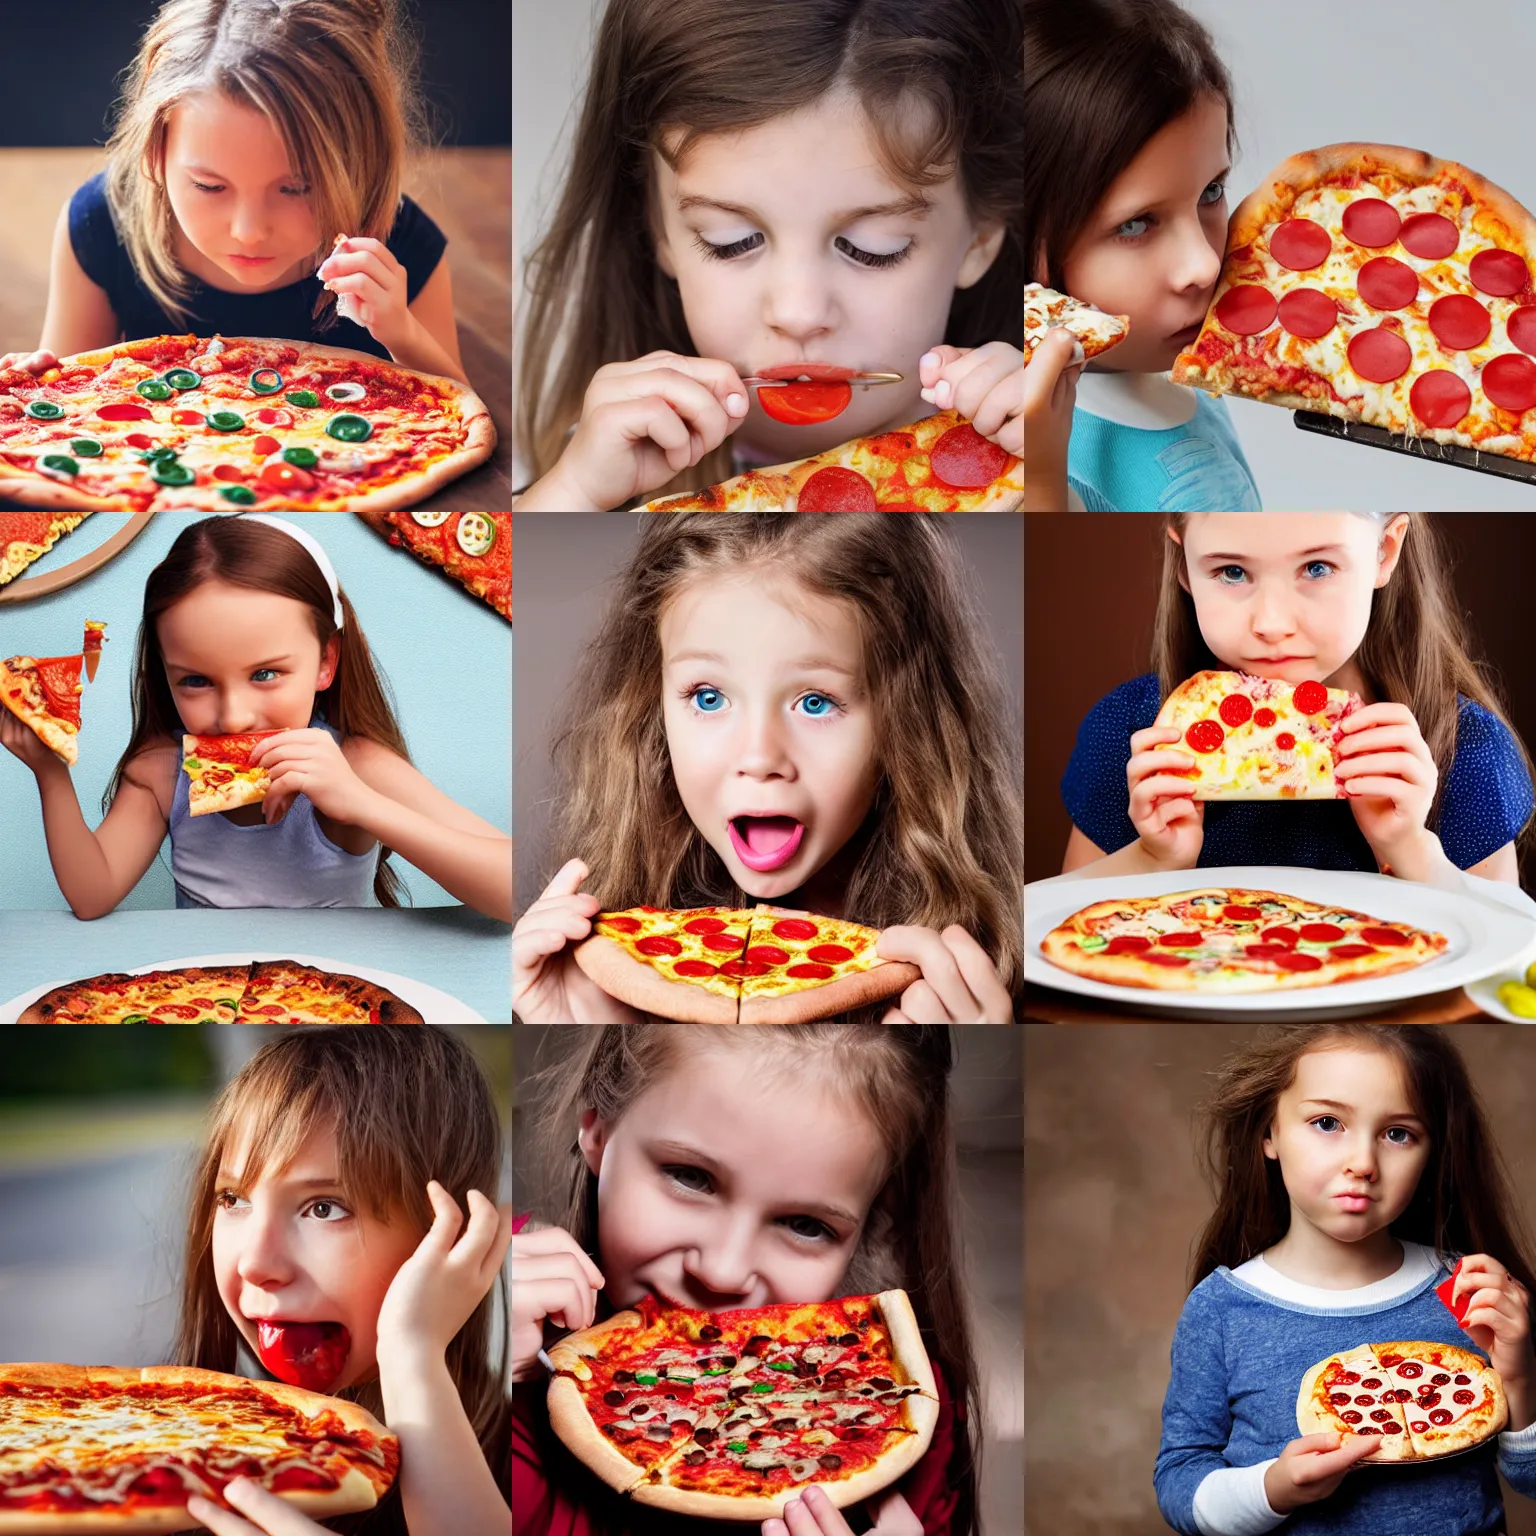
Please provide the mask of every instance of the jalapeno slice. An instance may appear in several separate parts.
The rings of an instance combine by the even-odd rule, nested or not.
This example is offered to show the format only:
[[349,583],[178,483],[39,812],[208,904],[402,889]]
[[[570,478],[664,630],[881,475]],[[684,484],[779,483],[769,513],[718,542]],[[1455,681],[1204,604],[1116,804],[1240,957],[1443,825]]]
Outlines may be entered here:
[[176,487],[185,486],[194,483],[195,473],[191,468],[172,459],[162,459],[151,466],[151,477],[159,484]]
[[175,392],[172,386],[159,377],[142,381],[135,388],[135,392],[146,399],[159,402],[170,399]]
[[497,530],[494,521],[484,513],[463,513],[455,530],[455,540],[461,550],[468,556],[480,557],[489,553],[495,543]]
[[281,455],[282,460],[290,464],[307,469],[314,468],[318,463],[318,454],[312,449],[301,446],[283,448]]
[[254,504],[257,499],[255,492],[245,485],[231,485],[220,488],[219,494],[222,498],[231,503],[242,505]]
[[354,413],[341,413],[328,420],[325,431],[332,437],[345,442],[361,442],[371,438],[373,431],[371,423],[365,418]]
[[196,388],[202,381],[202,376],[189,368],[174,368],[167,371],[162,377],[164,382],[174,390],[181,392]]
[[205,418],[207,425],[212,429],[223,432],[232,432],[241,430],[245,424],[245,419],[240,413],[232,410],[219,410],[209,413]]
[[313,391],[305,389],[288,391],[284,398],[293,405],[305,408],[317,407],[320,403],[319,395]]
[[72,439],[70,444],[71,452],[78,456],[90,458],[102,456],[105,447],[100,440],[87,437]]
[[79,465],[75,459],[67,455],[54,453],[42,456],[38,463],[42,469],[73,476],[79,474]]
[[265,395],[276,393],[283,388],[284,381],[282,375],[274,368],[262,368],[253,372],[249,378],[249,387],[258,394]]
[[24,409],[27,415],[38,420],[56,420],[64,415],[63,407],[54,402],[46,400],[35,400],[27,403]]

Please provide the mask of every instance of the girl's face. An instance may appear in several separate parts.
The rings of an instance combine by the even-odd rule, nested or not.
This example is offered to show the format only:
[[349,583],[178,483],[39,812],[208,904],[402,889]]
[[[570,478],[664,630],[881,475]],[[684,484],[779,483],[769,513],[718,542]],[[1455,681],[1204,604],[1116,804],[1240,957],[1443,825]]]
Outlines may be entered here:
[[332,683],[339,654],[339,639],[333,636],[323,654],[314,629],[312,609],[295,599],[215,581],[204,582],[159,617],[157,631],[168,684],[186,730],[197,735],[239,734],[268,729],[306,728],[310,722],[316,693]]
[[377,1375],[376,1330],[380,1308],[391,1280],[425,1235],[400,1221],[387,1224],[348,1203],[339,1189],[334,1135],[330,1130],[309,1135],[288,1167],[276,1172],[269,1168],[252,1184],[243,1178],[245,1147],[232,1144],[218,1170],[212,1249],[219,1296],[252,1353],[280,1380],[329,1393]]
[[1374,1050],[1327,1048],[1308,1052],[1298,1059],[1294,1080],[1279,1098],[1270,1132],[1263,1141],[1264,1156],[1278,1161],[1291,1204],[1293,1226],[1300,1221],[1335,1241],[1353,1243],[1387,1228],[1408,1207],[1430,1154],[1426,1126],[1413,1111],[1410,1088],[1396,1057]]
[[661,270],[677,280],[690,335],[701,356],[729,361],[744,378],[774,364],[812,361],[904,374],[904,383],[856,390],[848,409],[822,426],[785,426],[764,415],[754,390],[740,436],[784,458],[799,457],[933,412],[919,397],[918,363],[924,352],[943,338],[954,292],[978,282],[992,264],[1005,232],[973,226],[954,176],[915,195],[885,176],[859,104],[837,92],[812,106],[749,130],[702,139],[677,174],[655,153],[653,228]]
[[[1191,593],[1202,637],[1215,656],[1232,669],[1295,684],[1313,678],[1330,682],[1350,662],[1367,632],[1374,589],[1385,586],[1396,566],[1408,520],[1400,516],[1383,529],[1375,520],[1348,513],[1190,514],[1184,528],[1185,573],[1180,579]],[[1341,684],[1359,688],[1359,679],[1346,675]]]
[[168,114],[164,171],[167,193],[178,229],[177,256],[195,275],[226,291],[260,292],[283,286],[308,274],[320,235],[310,208],[306,180],[290,163],[280,135],[265,114],[215,92],[199,92],[184,99]]
[[805,591],[791,581],[754,571],[694,580],[667,605],[660,622],[664,720],[675,783],[690,818],[745,891],[764,900],[796,890],[853,837],[871,807],[879,778],[871,707],[862,676],[861,644],[848,606]]
[[1077,298],[1131,318],[1131,335],[1092,367],[1107,371],[1160,372],[1170,368],[1180,349],[1194,341],[1215,288],[1225,246],[1228,217],[1224,183],[1231,167],[1226,146],[1226,102],[1217,96],[1204,96],[1187,112],[1158,131],[1112,183],[1063,266],[1068,290]]
[[597,1175],[600,1260],[608,1297],[617,1308],[632,1305],[649,1291],[675,1305],[714,1310],[824,1300],[833,1295],[853,1254],[870,1205],[883,1182],[885,1155],[874,1127],[812,1072],[766,1076],[750,1050],[705,1044],[643,1093],[614,1125],[587,1111],[579,1138],[588,1167]]

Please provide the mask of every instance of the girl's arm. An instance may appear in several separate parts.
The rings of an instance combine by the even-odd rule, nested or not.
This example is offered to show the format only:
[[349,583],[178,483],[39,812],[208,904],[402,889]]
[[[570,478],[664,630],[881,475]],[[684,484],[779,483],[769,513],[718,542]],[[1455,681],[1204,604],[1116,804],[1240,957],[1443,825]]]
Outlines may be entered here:
[[1487,879],[1504,881],[1518,886],[1520,878],[1515,843],[1509,842],[1484,859],[1470,866],[1466,872]]
[[74,252],[69,231],[69,205],[66,200],[55,227],[50,264],[49,292],[39,347],[59,358],[115,344],[123,332],[105,291],[84,273]]
[[464,381],[464,366],[460,356],[451,279],[448,263],[445,256],[407,310],[408,315],[415,323],[390,351],[395,361],[403,366],[443,375]]
[[405,268],[381,240],[354,236],[322,262],[316,273],[337,296],[351,295],[356,303],[356,317],[399,365],[464,381],[464,369],[459,354],[450,271],[446,259],[441,259],[414,301],[408,301],[409,279]]

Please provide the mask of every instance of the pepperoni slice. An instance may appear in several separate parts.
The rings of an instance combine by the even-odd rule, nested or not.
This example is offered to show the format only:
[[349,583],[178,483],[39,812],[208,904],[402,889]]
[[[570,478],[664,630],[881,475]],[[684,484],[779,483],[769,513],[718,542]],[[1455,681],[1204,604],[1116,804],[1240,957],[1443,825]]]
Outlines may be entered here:
[[863,474],[842,466],[827,466],[816,471],[802,486],[797,499],[797,509],[801,512],[872,512],[878,510],[874,488]]
[[1259,285],[1239,285],[1228,290],[1215,307],[1216,318],[1228,330],[1239,335],[1251,335],[1261,333],[1274,323],[1278,310],[1277,301],[1267,289]]
[[1359,332],[1350,342],[1347,350],[1350,363],[1359,376],[1371,382],[1390,383],[1403,376],[1412,364],[1411,347],[1399,333],[1381,328]]
[[741,938],[728,933],[706,933],[702,938],[703,947],[719,952],[726,953],[739,952],[742,947]]
[[221,463],[215,466],[211,472],[214,479],[226,482],[237,482],[244,479],[244,473],[237,465]]
[[1414,415],[1427,427],[1444,429],[1454,428],[1466,415],[1472,404],[1472,392],[1466,382],[1453,372],[1441,369],[1428,372],[1416,379],[1410,389],[1409,402]]
[[1262,915],[1257,907],[1235,904],[1229,904],[1224,907],[1222,915],[1224,920],[1234,922],[1258,921]]
[[1309,218],[1291,218],[1280,224],[1269,237],[1269,252],[1279,264],[1294,271],[1304,271],[1316,268],[1326,260],[1332,249],[1331,238],[1327,230]]
[[1429,310],[1428,322],[1437,339],[1450,350],[1471,350],[1486,340],[1491,328],[1491,318],[1486,308],[1474,298],[1461,294],[1452,294],[1437,299]]
[[1359,937],[1365,942],[1378,947],[1404,947],[1413,943],[1410,936],[1394,929],[1374,926],[1368,926],[1361,929]]
[[1191,931],[1162,934],[1159,938],[1157,943],[1170,948],[1187,948],[1198,947],[1202,941],[1201,933]]
[[718,974],[739,978],[767,975],[773,970],[773,966],[765,962],[748,960],[745,956],[721,963]]
[[1530,284],[1530,275],[1526,260],[1515,252],[1498,249],[1488,249],[1477,253],[1471,258],[1468,269],[1471,280],[1480,291],[1499,297],[1512,297],[1524,291]]
[[785,974],[790,977],[803,980],[829,980],[835,973],[831,966],[806,962],[800,962],[787,967]]
[[1528,305],[1514,310],[1506,320],[1506,331],[1510,342],[1525,353],[1536,355],[1536,305]]
[[682,955],[684,947],[680,941],[672,936],[649,935],[636,940],[635,947],[637,952],[649,956],[657,957]]
[[1344,937],[1344,930],[1336,925],[1324,922],[1303,923],[1299,931],[1301,939],[1317,943],[1332,943]]
[[1161,953],[1153,951],[1144,956],[1147,961],[1172,968],[1178,968],[1190,964],[1190,957],[1181,955]]
[[153,412],[148,405],[130,401],[108,402],[98,407],[96,413],[101,419],[112,421],[141,420],[153,420]]
[[1282,944],[1258,942],[1246,945],[1244,949],[1245,955],[1254,959],[1278,961],[1281,956],[1289,955],[1292,951],[1286,946]]
[[1362,1420],[1363,1416],[1359,1411],[1352,1409],[1346,1409],[1339,1415],[1346,1423],[1357,1424]]
[[1299,942],[1299,935],[1296,929],[1285,925],[1280,925],[1263,930],[1260,935],[1261,939],[1268,942],[1280,943],[1293,947]]
[[1253,707],[1250,699],[1244,693],[1230,694],[1221,701],[1218,712],[1228,727],[1237,728],[1247,722],[1253,714]]
[[786,965],[791,958],[790,952],[776,946],[763,944],[750,946],[743,957],[747,961],[760,963],[770,967]]
[[846,963],[854,958],[854,951],[842,945],[829,943],[814,946],[807,951],[808,959],[822,963],[835,965]]
[[1317,680],[1308,680],[1297,686],[1293,695],[1293,705],[1302,715],[1312,715],[1322,712],[1328,703],[1326,686]]
[[1282,969],[1294,972],[1308,972],[1320,969],[1323,963],[1321,959],[1309,953],[1297,951],[1288,950],[1276,958],[1275,963]]
[[172,411],[170,420],[175,424],[201,426],[204,421],[204,413],[190,408],[180,408]]
[[264,457],[278,451],[281,447],[280,441],[276,438],[269,435],[261,435],[256,438],[252,444],[253,450],[256,454]]
[[1291,732],[1281,732],[1276,735],[1275,744],[1278,749],[1285,751],[1293,749],[1296,744],[1296,737]]
[[683,931],[696,935],[718,934],[728,926],[726,920],[716,917],[702,916],[690,920],[683,925]]
[[1151,949],[1151,940],[1139,935],[1120,935],[1110,939],[1104,950],[1105,954],[1141,953]]
[[129,446],[142,450],[146,450],[155,446],[155,441],[150,435],[143,433],[130,433],[124,438],[124,442]]
[[[1413,1379],[1422,1375],[1423,1367],[1421,1363],[1413,1361],[1408,1361],[1403,1363],[1397,1374],[1403,1379]],[[1395,1363],[1395,1358],[1390,1362],[1384,1360],[1384,1363]]]
[[1403,262],[1391,257],[1379,257],[1366,262],[1357,274],[1356,288],[1363,301],[1378,310],[1395,310],[1412,303],[1417,296],[1419,281],[1417,273]]
[[1483,367],[1481,385],[1484,394],[1494,404],[1511,411],[1523,412],[1536,405],[1536,363],[1527,357],[1514,354],[1505,354],[1494,358]]
[[1275,712],[1267,707],[1261,707],[1256,710],[1253,718],[1255,725],[1261,728],[1267,728],[1275,724],[1277,717]]
[[983,489],[993,484],[1008,467],[1011,456],[998,445],[981,436],[970,423],[962,423],[946,432],[935,445],[930,456],[933,474],[947,486],[962,489]]
[[1452,254],[1459,244],[1460,234],[1456,224],[1442,215],[1433,213],[1422,213],[1411,216],[1404,222],[1399,235],[1400,243],[1412,254],[1426,260],[1439,260]]
[[1201,720],[1192,724],[1185,733],[1185,741],[1196,751],[1204,753],[1216,751],[1221,747],[1225,734],[1220,724],[1213,720]]
[[677,962],[673,969],[675,974],[689,978],[704,978],[718,974],[718,967],[705,960],[693,959],[685,959]]
[[1332,958],[1358,958],[1375,953],[1375,949],[1370,944],[1341,944],[1335,946],[1331,951]]
[[1337,322],[1339,311],[1337,301],[1317,288],[1302,287],[1289,292],[1280,299],[1278,306],[1278,318],[1286,331],[1302,339],[1317,339],[1329,333]]
[[1345,236],[1357,245],[1375,249],[1386,247],[1397,240],[1403,221],[1393,205],[1379,198],[1363,198],[1350,203],[1343,212],[1342,226]]
[[634,933],[640,931],[643,925],[640,919],[623,915],[617,915],[602,919],[603,926],[624,933]]
[[1451,1422],[1455,1416],[1451,1411],[1443,1408],[1437,1408],[1430,1412],[1428,1416],[1430,1423],[1438,1426],[1442,1426]]
[[776,937],[793,941],[804,941],[816,938],[820,932],[815,922],[796,918],[785,918],[774,923],[771,930]]

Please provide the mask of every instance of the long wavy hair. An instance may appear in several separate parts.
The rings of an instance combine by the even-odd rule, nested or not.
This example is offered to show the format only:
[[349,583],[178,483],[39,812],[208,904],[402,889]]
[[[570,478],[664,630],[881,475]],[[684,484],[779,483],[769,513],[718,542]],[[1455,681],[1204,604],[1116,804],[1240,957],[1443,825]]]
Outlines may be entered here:
[[[103,795],[102,810],[106,813],[125,778],[142,789],[151,788],[130,771],[135,758],[145,750],[172,745],[178,750],[184,726],[170,691],[156,620],[201,584],[213,580],[294,599],[309,608],[322,653],[336,631],[330,588],[308,550],[284,532],[234,514],[203,519],[184,528],[146,582],[144,611],[135,651],[131,736]],[[377,666],[345,590],[340,591],[344,628],[339,634],[339,662],[330,686],[316,694],[316,704],[342,736],[375,740],[408,761],[411,757],[391,702],[386,679]],[[399,907],[406,888],[389,861],[391,850],[381,846],[373,893],[381,906]]]
[[[1005,229],[1004,245],[982,280],[954,294],[943,342],[970,349],[998,339],[1023,348],[1022,169],[1025,165],[1021,0],[736,0],[723,12],[716,0],[610,0],[596,34],[588,86],[575,133],[569,170],[546,233],[524,266],[528,300],[520,357],[516,439],[535,480],[558,461],[593,376],[601,366],[663,349],[694,355],[677,282],[660,271],[654,248],[653,150],[675,172],[701,137],[748,131],[846,88],[863,105],[883,169],[899,185],[916,193],[956,175],[972,221]],[[734,473],[728,440],[652,495],[723,481]]]
[[976,1500],[982,1409],[967,1311],[949,1094],[952,1046],[947,1027],[824,1023],[733,1031],[704,1026],[643,1024],[554,1033],[556,1057],[524,1083],[524,1102],[533,1107],[529,1135],[533,1163],[527,1210],[570,1233],[596,1260],[598,1253],[596,1184],[576,1141],[581,1114],[590,1108],[614,1126],[643,1093],[705,1049],[748,1052],[764,1077],[834,1084],[850,1114],[860,1114],[875,1128],[886,1154],[886,1176],[836,1295],[863,1295],[898,1286],[908,1292],[930,1357],[941,1370],[958,1413],[948,1482],[958,1498],[950,1536],[966,1536],[978,1530]]
[[[1479,704],[1508,727],[1529,776],[1536,779],[1528,748],[1512,725],[1487,666],[1473,658],[1468,630],[1454,596],[1449,551],[1432,513],[1353,513],[1373,520],[1381,533],[1397,516],[1410,519],[1397,565],[1386,586],[1374,590],[1368,629],[1354,660],[1379,700],[1403,703],[1412,710],[1440,775],[1427,825],[1437,829],[1443,795],[1456,748],[1460,695]],[[1193,600],[1179,578],[1187,571],[1182,541],[1188,514],[1167,514],[1166,526],[1179,534],[1181,543],[1165,537],[1159,599],[1154,625],[1153,658],[1164,698],[1182,681],[1200,670],[1227,668],[1207,647],[1198,625]],[[1529,847],[1536,824],[1529,819],[1516,840],[1519,851]]]
[[[187,306],[193,283],[174,255],[174,218],[165,185],[165,150],[169,115],[181,100],[197,92],[214,92],[265,115],[281,138],[293,169],[304,177],[319,239],[312,257],[318,266],[338,233],[386,239],[396,217],[407,149],[428,142],[425,111],[413,81],[416,46],[395,0],[167,0],[150,24],[126,76],[108,146],[107,193],[115,223],[140,279],[165,311],[190,328],[193,318]],[[335,323],[334,295],[322,289],[314,312],[323,329]]]
[[631,564],[615,583],[615,597],[579,664],[552,751],[564,785],[553,848],[583,858],[592,873],[584,886],[608,911],[643,904],[679,907],[752,904],[685,811],[672,772],[662,713],[660,620],[688,583],[727,572],[768,573],[845,605],[860,631],[863,684],[872,702],[880,777],[872,808],[852,843],[845,915],[875,928],[900,923],[964,926],[994,959],[1005,986],[1015,988],[1022,974],[1022,778],[1018,731],[995,661],[980,642],[985,627],[944,515],[849,514],[825,519],[789,514],[699,514],[646,517]]
[[[192,1176],[179,1325],[170,1363],[236,1374],[241,1337],[218,1293],[211,1250],[220,1163],[243,1146],[247,1181],[284,1169],[310,1134],[328,1131],[335,1136],[339,1193],[384,1222],[402,1223],[424,1236],[434,1220],[425,1184],[436,1178],[464,1210],[470,1188],[496,1199],[504,1154],[503,1132],[490,1086],[470,1050],[450,1032],[432,1026],[320,1027],[282,1031],[259,1050],[215,1100]],[[510,1405],[505,1386],[510,1374],[508,1295],[504,1273],[448,1345],[445,1362],[489,1466],[508,1498]],[[325,1522],[328,1529],[365,1536],[407,1536],[398,1483],[372,1512]],[[334,1393],[384,1418],[378,1378]]]
[[1430,1156],[1409,1205],[1390,1228],[1395,1236],[1430,1247],[1442,1254],[1490,1253],[1536,1295],[1528,1238],[1521,1229],[1511,1185],[1464,1062],[1449,1032],[1433,1026],[1353,1023],[1265,1026],[1223,1064],[1201,1116],[1200,1166],[1218,1204],[1197,1241],[1190,1276],[1190,1289],[1220,1266],[1234,1267],[1272,1247],[1290,1228],[1290,1207],[1279,1164],[1262,1151],[1280,1096],[1294,1081],[1298,1059],[1309,1052],[1345,1049],[1380,1051],[1398,1062],[1408,1086],[1412,1109],[1425,1123]]

